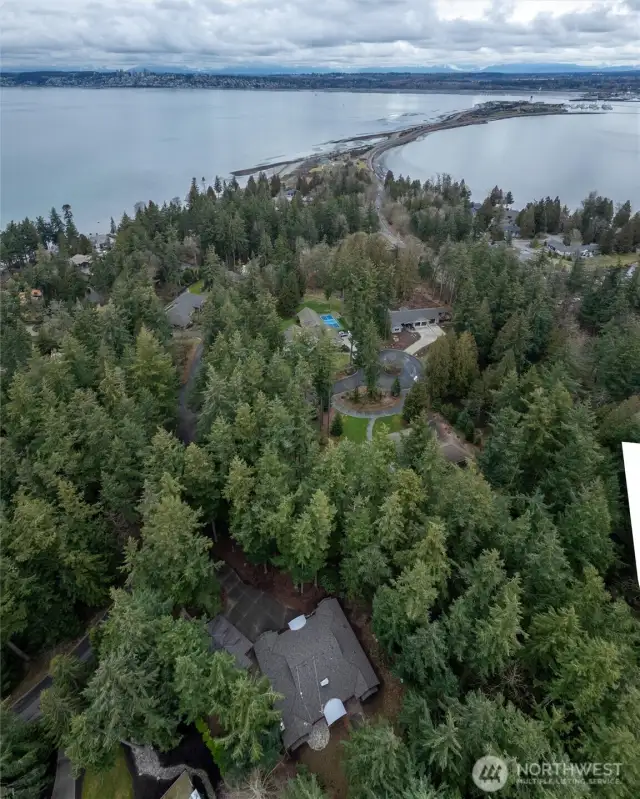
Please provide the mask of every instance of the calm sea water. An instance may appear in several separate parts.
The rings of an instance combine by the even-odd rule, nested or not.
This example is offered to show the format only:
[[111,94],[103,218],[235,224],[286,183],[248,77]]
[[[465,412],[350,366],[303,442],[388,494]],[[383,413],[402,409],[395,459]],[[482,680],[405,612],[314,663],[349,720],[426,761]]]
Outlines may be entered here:
[[[105,230],[111,215],[117,219],[139,201],[164,201],[186,194],[191,177],[212,182],[216,174],[227,177],[231,170],[301,156],[328,146],[330,140],[407,126],[496,98],[479,95],[152,90],[3,89],[0,110],[0,221],[47,214],[52,205],[71,204],[79,228],[87,233]],[[630,198],[640,205],[638,173],[638,116],[627,115],[638,107],[610,115],[570,119],[521,120],[434,135],[388,156],[393,170],[422,178],[445,171],[465,178],[479,196],[496,183],[511,188],[518,200],[558,192],[568,202],[580,199],[593,187],[619,200]]]
[[619,202],[631,201],[635,210],[640,209],[640,103],[616,103],[611,111],[595,115],[577,115],[507,120],[431,134],[421,140],[390,151],[385,158],[385,165],[397,175],[401,174],[424,180],[438,173],[449,173],[457,179],[464,178],[476,200],[481,202],[495,185],[512,192],[516,206],[523,206],[528,201],[546,196],[557,197],[571,208],[577,208],[591,190]]

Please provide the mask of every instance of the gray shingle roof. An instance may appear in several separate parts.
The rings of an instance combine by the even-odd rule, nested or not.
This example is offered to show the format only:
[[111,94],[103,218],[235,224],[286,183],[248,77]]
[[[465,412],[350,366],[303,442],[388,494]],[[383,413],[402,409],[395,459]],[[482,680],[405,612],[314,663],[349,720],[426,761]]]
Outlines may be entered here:
[[92,256],[84,254],[76,254],[69,259],[71,263],[72,263],[76,266],[80,266],[87,265],[91,264],[92,260]]
[[416,322],[426,320],[433,318],[438,320],[441,314],[451,314],[451,309],[447,307],[437,307],[435,308],[409,309],[403,309],[395,311],[389,311],[391,326],[394,327],[403,324],[411,324]]
[[193,311],[202,307],[206,300],[206,296],[192,293],[187,290],[175,299],[166,309],[167,315],[172,326],[185,328],[191,324]]
[[[323,706],[330,698],[338,698],[344,703],[353,698],[362,699],[375,691],[379,683],[374,671],[336,599],[330,598],[322,601],[314,613],[307,618],[305,626],[298,630],[286,630],[282,633],[266,632],[256,642],[253,648],[261,670],[270,679],[275,690],[284,696],[275,706],[282,711],[284,745],[288,749],[294,749],[304,743],[315,724],[323,718]],[[328,685],[320,685],[327,678]]]
[[208,622],[206,626],[210,637],[210,651],[218,651],[222,650],[226,651],[234,656],[238,667],[243,668],[249,668],[251,665],[251,661],[247,656],[253,645],[224,615],[218,615]]
[[575,255],[582,252],[597,252],[599,248],[597,244],[575,244],[565,245],[561,237],[552,237],[547,238],[546,243],[548,247],[553,249],[562,254],[569,255]]
[[304,306],[297,314],[298,319],[301,326],[306,328],[311,327],[323,327],[323,322],[318,313],[314,310]]

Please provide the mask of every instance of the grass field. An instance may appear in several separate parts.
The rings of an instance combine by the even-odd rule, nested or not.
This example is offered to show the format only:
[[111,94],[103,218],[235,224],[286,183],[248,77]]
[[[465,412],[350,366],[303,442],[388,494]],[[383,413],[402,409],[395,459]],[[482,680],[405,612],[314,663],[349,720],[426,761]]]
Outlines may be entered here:
[[640,261],[640,255],[637,253],[624,253],[620,254],[599,255],[586,260],[589,265],[598,266],[603,266],[610,267],[619,265],[626,266]]
[[376,420],[373,431],[374,435],[379,434],[387,434],[395,432],[398,432],[404,428],[403,422],[401,414],[393,414],[395,415],[380,418]]
[[109,771],[99,774],[88,769],[85,773],[82,791],[82,799],[134,799],[133,786],[122,748],[120,748],[114,766]]
[[204,293],[204,284],[203,280],[199,280],[199,281],[189,286],[189,292],[196,294],[200,294]]
[[350,352],[337,351],[336,353],[334,362],[335,366],[335,372],[340,373],[348,367],[350,363]]
[[352,416],[343,415],[343,436],[355,442],[362,442],[366,440],[366,432],[369,420],[366,418],[350,417]]

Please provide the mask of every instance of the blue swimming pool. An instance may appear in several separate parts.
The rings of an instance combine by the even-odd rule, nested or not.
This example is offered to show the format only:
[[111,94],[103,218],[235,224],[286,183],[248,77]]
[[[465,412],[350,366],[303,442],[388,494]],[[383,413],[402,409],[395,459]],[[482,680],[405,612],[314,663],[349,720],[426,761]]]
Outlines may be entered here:
[[322,321],[328,326],[334,328],[339,328],[340,326],[336,319],[330,314],[325,314],[321,316]]

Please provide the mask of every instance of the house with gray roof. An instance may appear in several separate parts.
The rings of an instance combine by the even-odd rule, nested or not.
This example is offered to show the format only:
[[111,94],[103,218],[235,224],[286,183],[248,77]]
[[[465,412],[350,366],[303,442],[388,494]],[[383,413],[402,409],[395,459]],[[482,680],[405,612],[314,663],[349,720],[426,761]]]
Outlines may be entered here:
[[309,329],[317,328],[322,329],[324,324],[319,314],[311,308],[307,307],[303,307],[296,315],[299,323],[302,328]]
[[195,294],[186,290],[167,306],[166,311],[169,321],[173,327],[186,328],[192,324],[192,316],[195,311],[200,309],[204,304],[206,300],[206,295]]
[[338,329],[327,325],[316,311],[308,307],[303,307],[296,315],[298,321],[298,325],[292,325],[284,331],[285,339],[288,343],[292,342],[302,330],[309,332],[317,338],[321,335],[328,335],[337,347],[343,343],[338,335]]
[[499,229],[506,235],[510,234],[513,237],[520,237],[520,228],[517,223],[517,218],[520,212],[517,210],[512,209],[508,210],[504,209],[502,213],[502,216],[498,224]]
[[76,254],[69,259],[74,266],[81,267],[85,265],[90,265],[92,261],[92,256],[85,254]]
[[281,729],[284,745],[291,752],[306,742],[310,744],[326,735],[325,744],[328,739],[330,725],[348,713],[347,705],[365,700],[378,690],[379,681],[366,655],[337,600],[331,597],[321,601],[315,611],[308,616],[300,616],[289,622],[288,628],[281,632],[266,632],[259,637],[254,645],[254,652],[261,670],[270,680],[275,691],[283,696],[275,705],[282,713]]
[[398,333],[405,329],[413,330],[425,327],[429,324],[436,324],[451,319],[451,308],[444,306],[439,307],[416,309],[412,309],[402,308],[396,311],[389,310],[391,332]]
[[87,278],[92,276],[92,256],[84,254],[76,254],[69,259],[70,263],[75,267],[76,267],[82,276]]
[[567,257],[591,257],[599,253],[599,246],[596,244],[582,244],[576,243],[565,245],[561,237],[549,236],[545,243],[548,249],[552,252]]

